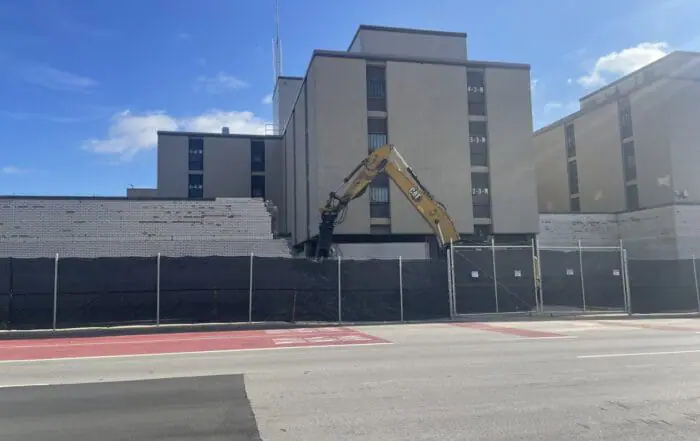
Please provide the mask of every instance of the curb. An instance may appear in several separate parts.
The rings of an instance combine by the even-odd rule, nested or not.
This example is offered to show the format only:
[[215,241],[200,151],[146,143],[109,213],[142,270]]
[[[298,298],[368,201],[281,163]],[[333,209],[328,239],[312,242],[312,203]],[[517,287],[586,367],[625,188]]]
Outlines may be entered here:
[[555,321],[570,320],[593,320],[597,321],[606,320],[622,320],[692,318],[700,320],[700,313],[636,314],[572,314],[558,313],[540,314],[526,313],[520,314],[516,313],[508,315],[479,315],[459,317],[452,319],[442,319],[407,321],[345,322],[275,322],[233,323],[180,324],[146,325],[134,325],[62,329],[20,330],[8,330],[0,331],[0,340],[69,338],[161,334],[200,332],[241,331],[304,328],[351,326],[359,327],[368,326],[426,324],[443,324],[473,322]]

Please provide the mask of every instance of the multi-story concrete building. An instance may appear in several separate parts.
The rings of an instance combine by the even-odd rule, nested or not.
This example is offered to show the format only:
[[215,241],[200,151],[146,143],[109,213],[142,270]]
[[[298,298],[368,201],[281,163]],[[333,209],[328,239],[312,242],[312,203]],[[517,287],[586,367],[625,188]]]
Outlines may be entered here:
[[[676,227],[668,228],[696,211],[687,205],[700,204],[700,174],[696,171],[700,160],[700,53],[675,52],[580,99],[580,110],[534,133],[534,141],[537,160],[537,175],[539,206],[541,213],[630,213],[618,216],[621,230],[632,248],[637,243],[646,242],[640,248],[648,252],[638,254],[640,258],[675,258],[689,255],[688,244],[700,245],[700,233],[692,242],[681,238]],[[659,244],[663,240],[673,242],[672,246]],[[650,248],[652,240],[656,245]]]
[[[529,65],[467,59],[467,35],[461,33],[360,26],[347,51],[315,50],[304,77],[278,77],[273,100],[277,135],[264,137],[217,134],[160,132],[158,144],[158,197],[214,197],[259,196],[272,200],[280,211],[279,229],[289,234],[294,245],[301,246],[312,243],[318,231],[319,209],[352,169],[374,149],[385,143],[395,144],[426,186],[446,205],[459,230],[465,237],[491,235],[501,238],[522,239],[537,233],[539,225],[532,129]],[[352,202],[344,222],[336,229],[338,243],[364,243],[361,253],[372,253],[370,242],[413,242],[425,252],[426,242],[433,239],[429,228],[388,179],[378,179],[363,198]],[[343,251],[352,253],[350,244]]]

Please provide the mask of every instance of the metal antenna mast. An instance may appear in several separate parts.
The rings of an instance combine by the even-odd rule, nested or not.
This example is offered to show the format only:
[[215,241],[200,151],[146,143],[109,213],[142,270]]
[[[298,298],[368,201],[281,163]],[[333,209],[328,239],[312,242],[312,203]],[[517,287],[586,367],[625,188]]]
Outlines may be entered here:
[[282,55],[281,50],[280,27],[279,0],[275,0],[275,34],[273,40],[273,52],[274,74],[275,75],[274,82],[276,83],[277,79],[282,73]]

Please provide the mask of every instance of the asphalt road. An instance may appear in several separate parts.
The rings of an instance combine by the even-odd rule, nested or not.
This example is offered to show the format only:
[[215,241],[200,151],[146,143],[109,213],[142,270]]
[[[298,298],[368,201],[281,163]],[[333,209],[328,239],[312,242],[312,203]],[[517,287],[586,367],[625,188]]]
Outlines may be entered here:
[[[236,439],[232,432],[248,423],[241,377],[231,374],[244,374],[245,384],[262,440],[453,440],[457,439],[507,441],[613,440],[617,441],[696,440],[700,429],[700,334],[700,320],[666,321],[658,329],[560,322],[504,324],[562,336],[558,338],[527,337],[528,333],[509,334],[440,324],[364,327],[360,330],[394,342],[390,345],[316,348],[95,359],[0,363],[0,430],[0,440],[150,439],[231,440],[256,439],[252,429]],[[119,427],[127,427],[134,421],[132,438],[115,436]],[[98,383],[83,385],[8,387],[12,385]],[[148,380],[172,377],[168,380],[113,383],[128,380]]]
[[0,439],[29,441],[68,440],[138,440],[159,441],[170,440],[247,441],[260,440],[254,416],[246,397],[243,376],[233,375],[83,384],[35,386],[4,389],[0,394]]

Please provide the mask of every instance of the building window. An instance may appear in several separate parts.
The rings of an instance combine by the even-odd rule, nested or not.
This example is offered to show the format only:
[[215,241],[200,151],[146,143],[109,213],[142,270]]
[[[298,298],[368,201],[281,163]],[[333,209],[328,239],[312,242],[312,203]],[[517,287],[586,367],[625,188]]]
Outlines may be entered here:
[[203,174],[188,174],[188,198],[203,198]]
[[389,187],[379,187],[373,186],[369,188],[370,192],[370,203],[389,203]]
[[628,210],[635,210],[639,209],[639,202],[638,189],[636,184],[626,186],[626,201]]
[[189,170],[195,171],[199,171],[203,170],[203,148],[204,144],[202,138],[189,138],[188,143],[189,141]]
[[577,164],[576,159],[572,161],[568,161],[567,166],[568,177],[569,185],[569,192],[571,195],[579,193],[579,186],[577,170]]
[[581,211],[580,206],[580,198],[578,197],[573,197],[570,199],[571,207],[571,212],[579,212]]
[[472,202],[474,218],[491,218],[490,205],[489,174],[481,172],[471,172],[472,194]]
[[623,165],[624,171],[625,181],[631,181],[636,179],[636,163],[634,141],[631,141],[623,143]]
[[256,172],[265,172],[265,142],[261,140],[251,140],[251,171]]
[[384,118],[368,118],[368,145],[370,153],[379,148],[388,142],[387,131],[387,120]]
[[484,71],[468,71],[467,74],[468,109],[469,115],[482,116],[486,116],[485,95]]
[[625,139],[633,136],[633,132],[631,110],[631,105],[629,99],[625,98],[618,101],[618,107],[619,119],[621,138]]
[[251,198],[258,198],[265,199],[265,176],[257,175],[253,175],[255,176],[251,176]]
[[469,124],[469,142],[471,165],[476,166],[488,166],[488,155],[487,128],[485,122],[470,121]]
[[385,68],[382,66],[366,66],[367,90],[367,107],[369,111],[386,111],[386,83]]
[[370,202],[370,218],[390,218],[390,205],[387,203],[376,203]]
[[567,156],[568,158],[572,158],[576,156],[575,134],[574,129],[574,124],[569,124],[565,126],[565,141]]

